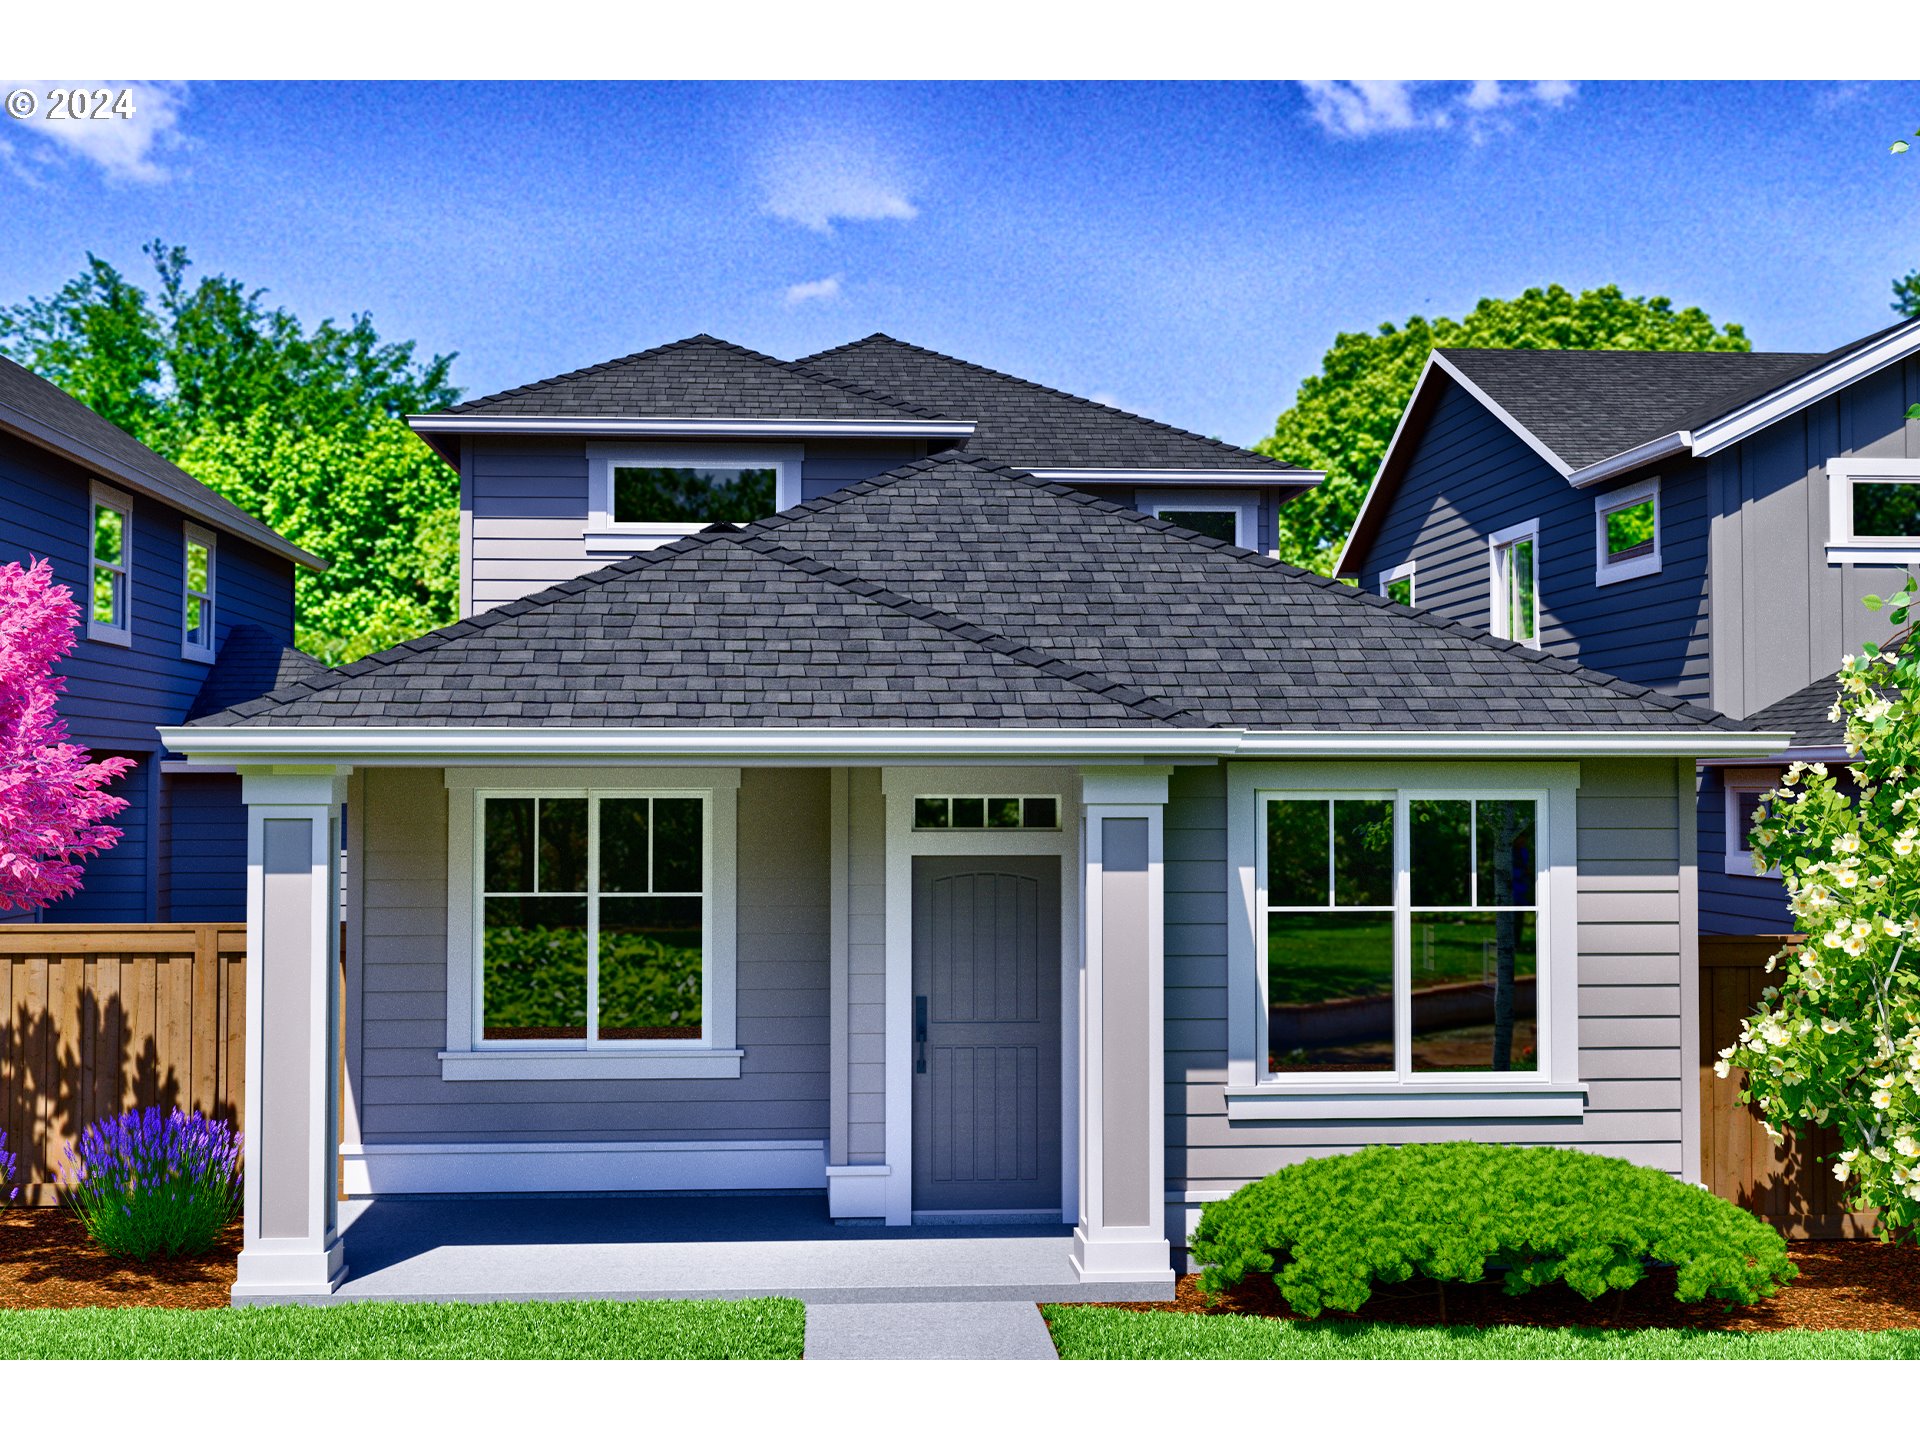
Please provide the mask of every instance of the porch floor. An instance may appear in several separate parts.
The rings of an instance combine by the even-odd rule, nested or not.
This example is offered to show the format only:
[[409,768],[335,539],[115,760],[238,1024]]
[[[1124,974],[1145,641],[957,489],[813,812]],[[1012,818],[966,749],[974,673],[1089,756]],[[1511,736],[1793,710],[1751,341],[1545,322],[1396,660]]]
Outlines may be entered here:
[[790,1297],[813,1303],[1171,1299],[1171,1283],[1083,1283],[1070,1262],[1070,1226],[929,1224],[908,1228],[833,1223],[823,1194],[694,1196],[407,1196],[341,1202],[347,1278],[323,1303],[362,1300],[438,1301]]

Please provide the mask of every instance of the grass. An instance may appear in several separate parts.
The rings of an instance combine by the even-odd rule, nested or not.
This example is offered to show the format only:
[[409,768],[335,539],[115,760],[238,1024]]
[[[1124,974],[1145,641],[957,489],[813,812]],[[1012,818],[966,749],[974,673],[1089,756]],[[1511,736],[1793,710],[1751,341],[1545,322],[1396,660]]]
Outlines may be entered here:
[[143,1308],[0,1311],[0,1356],[22,1359],[800,1359],[804,1340],[804,1306],[798,1300],[770,1298],[734,1301],[604,1301],[453,1304],[367,1302],[314,1307],[295,1305],[199,1310]]
[[1511,1326],[1480,1328],[1463,1326],[1423,1328],[1356,1322],[1298,1323],[1255,1316],[1140,1312],[1082,1306],[1041,1306],[1063,1360],[1125,1359],[1460,1360],[1464,1359],[1639,1360],[1920,1359],[1920,1329],[1872,1332],[1825,1330],[1737,1333],[1673,1329],[1607,1330]]

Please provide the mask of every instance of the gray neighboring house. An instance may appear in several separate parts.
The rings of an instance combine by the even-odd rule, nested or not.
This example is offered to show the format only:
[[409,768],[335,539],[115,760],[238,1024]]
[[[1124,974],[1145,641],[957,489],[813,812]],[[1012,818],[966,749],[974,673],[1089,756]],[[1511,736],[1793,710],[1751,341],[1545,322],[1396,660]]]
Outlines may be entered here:
[[1827,353],[1436,350],[1429,360],[1340,560],[1337,573],[1440,617],[1478,626],[1792,738],[1775,756],[1705,756],[1699,774],[1697,827],[1701,932],[1714,935],[1779,934],[1793,927],[1778,878],[1756,874],[1744,839],[1754,808],[1791,759],[1843,759],[1839,725],[1827,720],[1842,657],[1890,636],[1885,618],[1864,608],[1861,597],[1897,590],[1920,559],[1920,424],[1905,417],[1920,397],[1920,321],[1907,320]]
[[834,1218],[903,1227],[1036,1217],[1054,1225],[1089,1296],[1170,1286],[1198,1205],[1295,1160],[1364,1144],[1460,1137],[1581,1146],[1694,1177],[1699,1169],[1693,771],[1700,756],[1769,755],[1785,744],[1690,702],[1292,568],[1262,552],[1271,509],[1314,474],[882,337],[790,364],[701,337],[414,421],[461,472],[467,618],[432,634],[168,732],[173,747],[244,775],[251,848],[246,1234],[235,1297],[327,1294],[355,1261],[338,1231],[336,1164],[350,1195],[803,1190]]

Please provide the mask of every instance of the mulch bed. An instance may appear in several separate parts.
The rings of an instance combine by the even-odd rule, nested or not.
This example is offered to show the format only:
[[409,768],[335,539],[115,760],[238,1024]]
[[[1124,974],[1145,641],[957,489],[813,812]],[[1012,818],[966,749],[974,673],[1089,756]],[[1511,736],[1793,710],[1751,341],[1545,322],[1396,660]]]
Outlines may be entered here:
[[[1682,1305],[1672,1298],[1671,1283],[1656,1275],[1618,1297],[1612,1293],[1590,1302],[1558,1284],[1515,1299],[1504,1296],[1498,1282],[1446,1286],[1444,1315],[1435,1285],[1376,1286],[1371,1300],[1354,1315],[1323,1312],[1321,1321],[1358,1320],[1409,1325],[1515,1325],[1610,1328],[1690,1328],[1735,1331],[1920,1329],[1920,1248],[1856,1241],[1791,1241],[1789,1249],[1801,1276],[1771,1299],[1733,1311],[1713,1302]],[[1193,1276],[1182,1276],[1172,1302],[1103,1302],[1108,1308],[1191,1313],[1235,1313],[1299,1320],[1266,1276],[1254,1277],[1210,1306]]]
[[228,1305],[242,1236],[236,1224],[216,1250],[203,1256],[146,1262],[117,1259],[98,1250],[77,1221],[64,1209],[22,1207],[0,1212],[0,1309],[106,1307],[220,1308]]

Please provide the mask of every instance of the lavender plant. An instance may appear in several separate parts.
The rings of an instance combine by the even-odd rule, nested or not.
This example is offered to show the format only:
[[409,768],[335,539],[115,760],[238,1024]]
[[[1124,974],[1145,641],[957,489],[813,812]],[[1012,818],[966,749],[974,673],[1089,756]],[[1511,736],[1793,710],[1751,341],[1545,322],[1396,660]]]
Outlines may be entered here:
[[60,1179],[62,1197],[97,1244],[108,1253],[139,1259],[200,1253],[210,1249],[239,1211],[241,1200],[241,1138],[228,1123],[195,1113],[152,1107],[92,1122],[68,1150]]
[[17,1157],[6,1149],[7,1137],[5,1131],[0,1131],[0,1192],[0,1208],[19,1196],[19,1187],[11,1184],[16,1174]]

